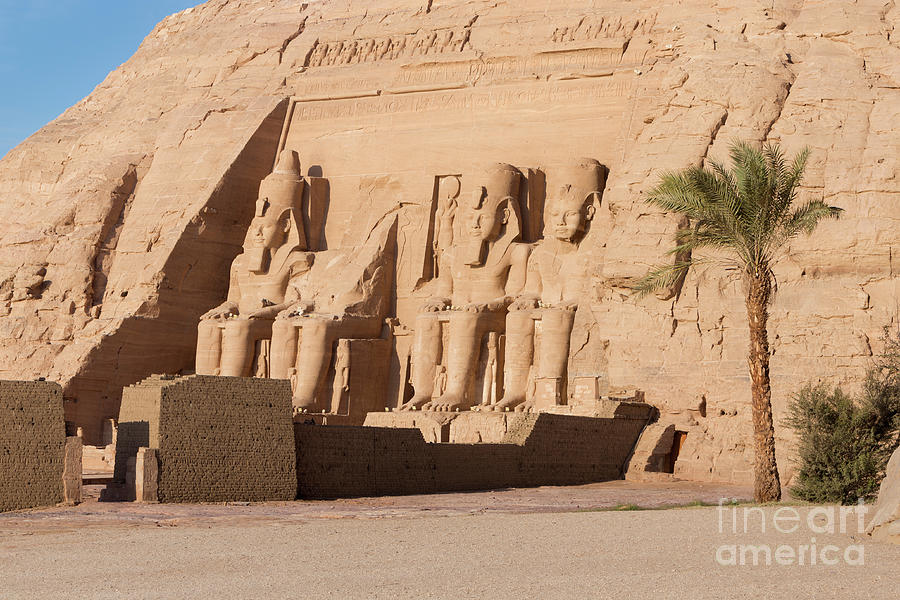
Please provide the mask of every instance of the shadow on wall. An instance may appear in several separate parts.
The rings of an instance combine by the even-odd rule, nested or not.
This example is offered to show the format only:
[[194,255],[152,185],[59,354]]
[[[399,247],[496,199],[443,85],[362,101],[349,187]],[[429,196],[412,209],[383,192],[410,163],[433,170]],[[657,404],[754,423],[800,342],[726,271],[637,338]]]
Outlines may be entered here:
[[102,421],[118,416],[122,388],[156,373],[182,373],[193,368],[197,338],[196,326],[201,314],[224,300],[228,290],[230,265],[240,252],[244,236],[252,219],[260,182],[272,169],[287,108],[286,99],[266,117],[218,184],[204,207],[187,226],[175,246],[161,272],[155,300],[151,299],[125,320],[115,333],[105,337],[96,345],[80,372],[66,385],[66,420],[83,428],[85,443],[100,444]]
[[299,498],[328,498],[417,494],[552,485],[576,485],[621,479],[627,462],[648,418],[597,418],[547,414],[523,415],[499,444],[426,444],[420,430],[367,427],[349,427],[294,424]]

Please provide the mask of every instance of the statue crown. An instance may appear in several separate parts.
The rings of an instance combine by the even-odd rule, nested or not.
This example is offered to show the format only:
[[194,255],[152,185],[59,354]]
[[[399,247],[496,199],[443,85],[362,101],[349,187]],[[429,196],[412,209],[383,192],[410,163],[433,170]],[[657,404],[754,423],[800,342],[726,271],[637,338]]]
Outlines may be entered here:
[[270,204],[267,198],[260,198],[256,204],[256,216],[261,217],[265,216],[270,206]]

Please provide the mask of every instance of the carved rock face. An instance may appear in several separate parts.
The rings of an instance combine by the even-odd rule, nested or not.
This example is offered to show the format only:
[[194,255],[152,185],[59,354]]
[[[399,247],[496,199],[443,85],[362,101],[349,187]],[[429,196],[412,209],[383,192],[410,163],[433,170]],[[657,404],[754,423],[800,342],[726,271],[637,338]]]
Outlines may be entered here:
[[565,242],[573,242],[584,232],[589,221],[593,214],[593,208],[582,199],[570,187],[561,191],[562,198],[548,200],[549,206],[545,223],[545,234]]
[[[0,311],[0,371],[4,379],[49,377],[66,385],[68,419],[85,428],[89,443],[99,439],[100,419],[117,415],[120,388],[152,373],[191,369],[196,333],[182,326],[222,302],[258,198],[276,199],[276,193],[257,191],[281,147],[298,151],[319,208],[308,246],[315,250],[351,248],[363,242],[379,219],[398,214],[397,269],[389,272],[400,329],[413,329],[423,290],[441,257],[449,273],[469,240],[462,219],[477,186],[502,199],[475,169],[492,161],[509,161],[529,176],[528,192],[520,195],[528,243],[572,234],[571,222],[555,232],[545,216],[564,185],[578,185],[561,172],[583,155],[610,167],[612,177],[578,253],[591,267],[588,301],[598,322],[573,329],[593,346],[573,342],[572,363],[592,375],[607,358],[612,387],[641,386],[667,419],[683,419],[690,434],[678,471],[686,477],[747,481],[752,475],[752,451],[746,448],[748,387],[732,383],[746,377],[745,310],[738,285],[722,273],[687,278],[682,295],[636,303],[626,288],[669,250],[679,221],[649,209],[641,198],[663,172],[726,157],[731,138],[779,140],[790,153],[807,144],[813,149],[801,199],[821,195],[847,210],[844,222],[823,224],[813,237],[793,241],[790,259],[778,265],[782,291],[773,309],[773,383],[776,420],[793,390],[821,376],[847,384],[864,374],[882,329],[897,313],[896,268],[889,248],[900,246],[896,202],[900,156],[896,142],[898,94],[895,44],[885,34],[900,17],[873,0],[861,0],[853,12],[836,0],[778,3],[765,12],[746,2],[722,11],[721,4],[689,0],[672,7],[645,0],[597,4],[581,0],[439,1],[427,12],[420,1],[376,0],[329,2],[247,0],[207,3],[162,22],[134,56],[86,99],[0,161]],[[462,176],[455,222],[431,236],[436,219],[434,177]],[[48,264],[42,288],[28,282],[36,264]],[[709,416],[686,417],[701,397],[709,399]],[[788,466],[789,443],[778,425],[780,461]],[[394,372],[390,394],[402,397],[399,372]],[[530,178],[529,168],[546,173],[546,183]],[[355,41],[355,54],[340,54]]]
[[605,185],[605,168],[593,159],[578,159],[553,173],[552,180],[556,182],[547,200],[545,216],[545,235],[566,242],[579,242],[596,211],[595,200],[599,199]]
[[269,210],[264,215],[255,217],[252,222],[248,231],[245,246],[248,250],[255,249],[276,249],[282,246],[286,239],[286,227],[289,227],[289,212],[285,211],[281,215]]
[[496,241],[501,235],[503,225],[507,223],[514,208],[513,203],[517,202],[521,175],[513,166],[506,164],[497,164],[490,167],[478,176],[478,182],[484,187],[476,187],[471,203],[464,212],[463,219],[465,230],[471,238],[487,242]]
[[463,216],[463,220],[466,232],[471,239],[483,242],[494,241],[499,238],[504,220],[505,209],[501,207],[497,207],[496,203],[486,202],[482,208],[469,208],[464,211]]

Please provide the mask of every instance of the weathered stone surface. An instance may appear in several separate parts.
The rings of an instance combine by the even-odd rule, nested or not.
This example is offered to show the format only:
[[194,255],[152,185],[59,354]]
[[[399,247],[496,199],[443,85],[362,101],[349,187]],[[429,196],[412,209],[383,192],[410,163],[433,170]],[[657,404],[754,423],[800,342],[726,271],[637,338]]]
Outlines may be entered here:
[[867,528],[867,533],[877,540],[900,544],[900,448],[894,454],[888,464],[885,478],[882,483],[875,509],[875,513]]
[[[397,218],[397,256],[391,307],[393,348],[387,393],[389,407],[406,402],[416,316],[435,272],[434,218],[442,181],[458,176],[467,189],[474,171],[499,161],[517,167],[527,182],[526,200],[574,158],[589,157],[609,168],[608,182],[583,250],[589,289],[575,314],[568,368],[569,390],[578,376],[606,389],[639,387],[661,412],[662,423],[688,433],[675,476],[746,482],[751,476],[745,312],[739,282],[714,270],[692,272],[670,299],[633,300],[625,286],[667,251],[678,222],[647,207],[640,197],[661,171],[723,156],[732,137],[779,141],[789,152],[808,144],[813,152],[803,194],[847,209],[842,222],[824,224],[812,239],[796,241],[776,271],[780,286],[772,316],[773,382],[776,423],[792,393],[808,378],[854,385],[875,351],[881,327],[896,319],[898,297],[891,256],[900,239],[895,201],[900,195],[900,144],[894,131],[900,115],[900,51],[891,35],[900,20],[900,9],[879,0],[753,3],[685,1],[676,5],[625,1],[345,0],[214,0],[161,22],[135,55],[85,99],[0,161],[0,364],[0,378],[49,376],[64,383],[68,420],[84,427],[88,443],[99,443],[101,420],[117,416],[120,389],[154,372],[192,371],[198,318],[226,298],[229,271],[253,215],[258,188],[282,148],[297,151],[306,177],[328,179],[327,219],[312,236],[334,251],[358,246],[386,218]],[[778,427],[779,459],[788,471],[789,435]],[[524,222],[523,242],[537,242],[541,224]]]
[[[0,381],[0,512],[12,510],[54,505],[66,499],[80,497],[80,444],[70,445],[66,439],[63,420],[62,391],[57,383],[37,381]],[[77,468],[78,490],[74,490],[69,481],[74,474]]]
[[188,377],[154,376],[128,388],[123,393],[115,467],[115,488],[124,484],[127,497],[143,502],[158,501],[167,503],[294,500],[297,486],[289,383],[279,380],[195,375]]
[[83,442],[81,438],[72,436],[66,438],[65,448],[63,478],[64,496],[64,500],[67,505],[76,505],[82,502],[83,482]]
[[[442,417],[451,420],[451,427],[458,421],[494,421],[494,439],[459,440],[455,443],[426,443],[422,434],[428,431],[399,427],[389,421],[383,428],[374,420],[365,427],[322,426],[295,424],[298,488],[300,498],[395,495],[555,485],[577,485],[621,478],[628,459],[647,420],[628,416],[590,417],[548,414],[467,413],[451,416],[438,411],[431,414],[437,422]],[[408,418],[413,412],[393,413]],[[474,430],[470,427],[458,433],[464,435]]]

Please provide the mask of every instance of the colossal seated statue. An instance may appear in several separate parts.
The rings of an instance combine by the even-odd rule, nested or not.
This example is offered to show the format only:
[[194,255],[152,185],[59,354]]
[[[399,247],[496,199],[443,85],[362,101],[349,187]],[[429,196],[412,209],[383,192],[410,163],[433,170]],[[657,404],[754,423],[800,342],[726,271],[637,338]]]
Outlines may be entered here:
[[276,316],[290,305],[286,298],[289,280],[309,270],[313,254],[308,254],[301,211],[302,197],[305,183],[300,173],[300,162],[296,151],[283,151],[274,170],[261,184],[255,213],[243,245],[244,250],[232,263],[228,295],[224,303],[202,315],[198,328],[198,342],[196,358],[197,374],[246,377],[253,375],[254,359],[257,353],[257,342],[270,339]]
[[[416,320],[412,357],[412,381],[415,396],[402,407],[441,411],[460,410],[471,407],[475,402],[470,393],[483,339],[488,332],[503,332],[507,306],[522,289],[530,246],[521,242],[521,217],[518,197],[521,174],[511,165],[499,164],[491,167],[482,174],[469,201],[461,201],[456,213],[455,236],[450,236],[449,202],[442,210],[441,237],[436,243],[440,247],[438,276],[432,283],[432,297],[424,303]],[[443,351],[445,371],[442,393],[435,398],[435,383],[442,352],[442,322],[447,322],[449,331],[447,348]]]
[[[530,410],[542,402],[557,404],[564,398],[571,336],[579,301],[585,294],[587,270],[579,249],[589,231],[590,223],[601,200],[606,181],[606,169],[595,160],[584,159],[550,174],[545,214],[544,237],[529,256],[524,293],[510,305],[506,321],[506,333],[503,399],[491,407],[496,410]],[[538,381],[554,389],[549,395],[544,391],[528,395],[530,381]],[[541,321],[541,336],[538,356],[535,358],[535,324]]]
[[[286,149],[280,156],[275,169],[261,184],[255,215],[244,241],[244,251],[233,261],[227,300],[201,317],[195,368],[198,374],[246,377],[259,376],[291,380],[294,391],[294,407],[297,412],[340,410],[341,401],[323,400],[323,388],[339,340],[379,338],[390,306],[396,247],[396,217],[382,220],[359,247],[309,252],[304,231],[303,194],[305,186],[297,153]],[[346,379],[350,352],[346,347],[334,366],[337,380]],[[338,387],[347,388],[349,380]]]

